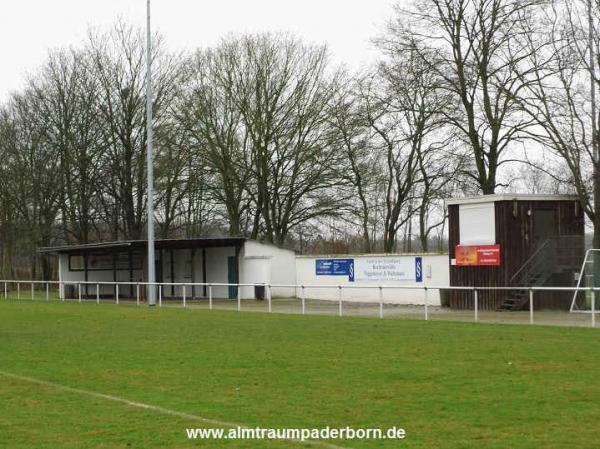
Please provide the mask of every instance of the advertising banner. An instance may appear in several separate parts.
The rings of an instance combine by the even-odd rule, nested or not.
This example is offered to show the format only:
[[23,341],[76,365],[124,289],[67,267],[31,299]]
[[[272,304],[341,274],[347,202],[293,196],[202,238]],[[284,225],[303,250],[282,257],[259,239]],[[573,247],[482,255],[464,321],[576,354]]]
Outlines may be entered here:
[[355,277],[355,282],[401,281],[423,282],[422,258],[413,256],[401,256],[399,257],[379,257],[357,258],[354,263]]
[[317,276],[348,276],[349,281],[354,281],[354,259],[317,259],[315,262],[315,270]]
[[476,245],[472,246],[456,245],[455,250],[456,266],[500,266],[500,245]]

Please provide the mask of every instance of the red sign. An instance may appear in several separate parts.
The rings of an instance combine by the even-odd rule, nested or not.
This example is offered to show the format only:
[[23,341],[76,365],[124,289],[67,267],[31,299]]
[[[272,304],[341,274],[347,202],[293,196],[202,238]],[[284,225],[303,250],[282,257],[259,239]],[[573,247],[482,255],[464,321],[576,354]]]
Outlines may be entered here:
[[456,245],[455,250],[456,266],[500,266],[500,245],[476,245],[472,246]]

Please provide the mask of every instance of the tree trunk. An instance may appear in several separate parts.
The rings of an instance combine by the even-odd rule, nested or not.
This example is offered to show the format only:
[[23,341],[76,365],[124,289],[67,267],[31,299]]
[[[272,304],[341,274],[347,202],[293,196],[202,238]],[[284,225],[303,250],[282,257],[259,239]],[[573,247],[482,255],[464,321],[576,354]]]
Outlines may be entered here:
[[368,223],[365,219],[363,222],[363,252],[366,254],[370,254],[372,250],[371,245],[370,237],[369,234]]
[[383,247],[384,253],[393,253],[396,241],[396,233],[397,232],[392,229],[385,229],[384,234],[384,238]]
[[423,252],[427,252],[428,250],[428,237],[426,227],[425,217],[426,211],[424,207],[423,206],[421,212],[419,215],[419,225],[420,229],[419,229],[421,245],[421,251]]

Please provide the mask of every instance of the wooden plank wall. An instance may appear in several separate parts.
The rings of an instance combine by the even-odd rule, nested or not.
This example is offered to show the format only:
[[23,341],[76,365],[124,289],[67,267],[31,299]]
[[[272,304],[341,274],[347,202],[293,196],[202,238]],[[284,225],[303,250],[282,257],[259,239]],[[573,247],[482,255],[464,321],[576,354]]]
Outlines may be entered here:
[[[556,210],[558,235],[584,235],[584,216],[578,204],[573,201],[517,201],[501,201],[495,203],[496,243],[501,244],[501,265],[497,267],[464,267],[450,266],[450,286],[502,287],[510,285],[510,279],[535,251],[537,245],[533,240],[533,210]],[[449,205],[448,209],[449,217],[449,259],[455,258],[455,245],[459,244],[459,205]],[[537,293],[536,303],[539,307],[556,308],[567,308],[571,295],[563,293]],[[479,296],[479,307],[483,310],[493,310],[498,308],[510,292],[506,291],[480,291]],[[452,291],[449,295],[449,306],[455,309],[473,309],[473,292]]]

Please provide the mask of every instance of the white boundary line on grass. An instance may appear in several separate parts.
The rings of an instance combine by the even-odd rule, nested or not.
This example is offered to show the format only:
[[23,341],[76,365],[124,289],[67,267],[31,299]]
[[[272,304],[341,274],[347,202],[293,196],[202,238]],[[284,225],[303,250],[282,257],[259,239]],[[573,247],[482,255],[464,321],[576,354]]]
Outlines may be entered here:
[[[197,421],[222,427],[252,429],[249,426],[230,422],[213,419],[178,411],[172,410],[161,406],[134,401],[119,397],[89,390],[82,389],[34,378],[15,374],[0,370],[0,375],[24,382],[32,383],[65,391],[78,394],[116,402],[132,407],[149,410],[189,420]],[[329,443],[313,440],[307,440],[287,439],[295,443],[305,444],[335,449],[350,449],[349,447],[339,446]]]

